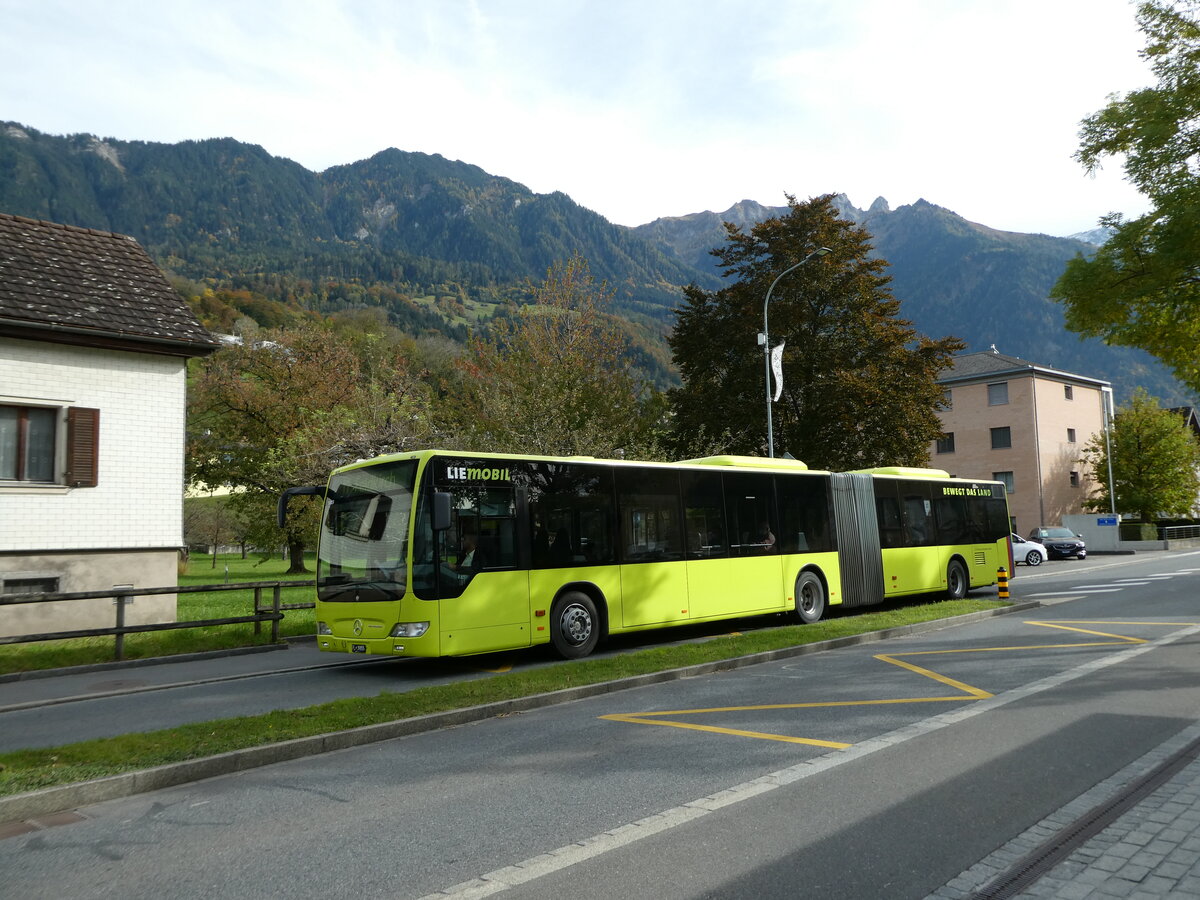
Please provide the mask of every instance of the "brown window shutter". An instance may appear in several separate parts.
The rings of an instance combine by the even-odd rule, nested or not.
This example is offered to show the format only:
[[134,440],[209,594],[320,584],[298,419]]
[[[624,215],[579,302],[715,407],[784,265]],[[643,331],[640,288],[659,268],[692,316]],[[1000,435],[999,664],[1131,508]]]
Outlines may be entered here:
[[71,487],[95,487],[98,482],[99,416],[99,409],[73,407],[67,409],[67,423],[66,484]]

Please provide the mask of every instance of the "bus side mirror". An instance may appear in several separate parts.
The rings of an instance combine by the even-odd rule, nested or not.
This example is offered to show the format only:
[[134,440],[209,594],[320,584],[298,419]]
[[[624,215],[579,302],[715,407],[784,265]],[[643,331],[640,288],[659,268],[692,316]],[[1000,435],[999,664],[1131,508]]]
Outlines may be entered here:
[[443,532],[451,527],[451,517],[452,499],[450,494],[446,492],[434,492],[432,496],[432,527],[435,532]]
[[279,498],[277,510],[277,526],[283,528],[286,524],[286,513],[289,501],[292,496],[303,495],[324,495],[326,488],[322,486],[300,486],[286,489]]

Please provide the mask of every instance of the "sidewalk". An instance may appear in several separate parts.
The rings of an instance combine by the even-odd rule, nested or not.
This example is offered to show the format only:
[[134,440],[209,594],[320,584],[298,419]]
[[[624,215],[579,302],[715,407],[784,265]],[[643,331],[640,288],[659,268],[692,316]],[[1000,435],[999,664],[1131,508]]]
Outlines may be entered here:
[[1035,900],[1087,900],[1170,898],[1193,900],[1200,896],[1200,723],[1188,728],[1012,840],[930,896],[929,900],[996,900],[1013,897]]

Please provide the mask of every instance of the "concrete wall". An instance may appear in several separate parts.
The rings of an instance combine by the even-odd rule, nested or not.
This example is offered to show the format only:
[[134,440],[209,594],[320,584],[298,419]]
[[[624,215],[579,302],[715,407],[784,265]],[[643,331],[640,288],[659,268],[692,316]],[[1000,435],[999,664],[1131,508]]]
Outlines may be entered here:
[[[176,585],[178,572],[178,551],[173,547],[157,550],[12,554],[0,554],[0,578],[53,576],[60,579],[59,592],[107,590],[116,585],[132,584],[137,587],[162,587]],[[8,636],[115,626],[115,607],[110,597],[0,607],[0,636]],[[125,624],[149,624],[175,621],[177,612],[176,594],[137,597],[126,607]]]

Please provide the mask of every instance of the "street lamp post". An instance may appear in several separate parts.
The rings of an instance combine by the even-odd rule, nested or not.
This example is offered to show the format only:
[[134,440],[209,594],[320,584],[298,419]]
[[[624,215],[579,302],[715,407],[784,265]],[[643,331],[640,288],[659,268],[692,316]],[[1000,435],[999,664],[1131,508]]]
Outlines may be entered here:
[[759,336],[759,344],[764,347],[765,370],[766,410],[768,453],[769,458],[774,458],[771,382],[771,350],[769,338],[768,317],[768,307],[772,292],[779,280],[789,273],[815,257],[824,256],[832,251],[827,247],[820,247],[779,274],[769,286],[764,303],[764,311],[763,315],[764,325],[763,331]]

